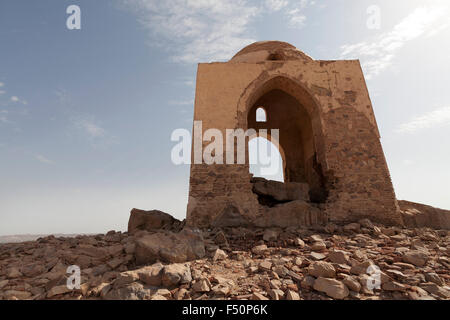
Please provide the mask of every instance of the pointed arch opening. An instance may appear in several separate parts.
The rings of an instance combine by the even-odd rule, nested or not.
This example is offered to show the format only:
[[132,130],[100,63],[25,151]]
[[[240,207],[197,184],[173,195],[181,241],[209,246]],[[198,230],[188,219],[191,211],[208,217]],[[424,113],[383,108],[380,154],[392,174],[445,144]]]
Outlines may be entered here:
[[[283,178],[284,182],[308,183],[310,200],[317,203],[324,203],[328,196],[325,178],[320,159],[323,146],[320,123],[319,112],[312,99],[304,89],[289,79],[278,77],[267,82],[256,90],[249,100],[250,104],[247,111],[247,129],[254,129],[258,132],[263,129],[269,132],[274,129],[279,129],[279,149],[283,151]],[[260,106],[264,106],[267,118],[267,122],[259,122],[256,118],[256,111]]]

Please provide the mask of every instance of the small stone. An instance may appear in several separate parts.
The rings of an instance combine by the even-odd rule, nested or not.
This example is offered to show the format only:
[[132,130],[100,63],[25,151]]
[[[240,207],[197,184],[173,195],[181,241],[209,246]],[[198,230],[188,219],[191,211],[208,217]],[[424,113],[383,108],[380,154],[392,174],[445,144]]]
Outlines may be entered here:
[[256,246],[252,248],[252,252],[255,254],[261,255],[262,254],[268,249],[267,245],[258,245],[260,246]]
[[[433,272],[429,272],[431,273],[425,273],[425,278],[427,282],[431,282],[434,283],[439,286],[443,286],[444,284],[443,280],[437,274]],[[0,287],[1,289],[1,285]]]
[[426,263],[428,260],[428,255],[422,251],[416,250],[412,250],[407,252],[403,255],[402,260],[407,263],[410,263],[414,265],[419,267],[423,267]]
[[159,301],[165,301],[169,299],[164,296],[158,294],[154,294],[156,295],[151,296],[150,300]]
[[217,249],[214,254],[213,259],[214,262],[221,260],[225,260],[228,256],[223,250],[219,249]]
[[301,248],[305,247],[305,243],[302,239],[298,238],[297,238],[294,240],[294,244],[299,247]]
[[186,295],[188,291],[184,288],[181,288],[175,293],[174,298],[177,300],[183,300]]
[[345,230],[343,231],[359,233],[361,227],[359,223],[351,223],[346,225],[345,225],[343,229]]
[[192,289],[195,291],[193,292],[201,293],[208,292],[211,290],[209,281],[205,279],[200,279],[193,284]]
[[219,245],[227,245],[228,243],[226,235],[221,231],[219,231],[214,238],[215,243]]
[[323,251],[327,249],[326,244],[322,241],[316,241],[318,242],[315,242],[311,245],[311,249],[314,251]]
[[296,292],[292,290],[287,290],[286,297],[287,300],[301,300],[299,294]]
[[339,250],[334,250],[330,252],[329,251],[328,258],[332,263],[342,264],[346,264],[347,266],[350,262],[349,263],[349,258],[345,251]]
[[358,275],[365,274],[368,272],[368,268],[370,267],[375,268],[375,267],[374,263],[370,260],[368,260],[361,263],[356,264],[351,267],[350,272],[352,274]]
[[71,292],[73,291],[66,286],[68,285],[59,285],[61,286],[57,286],[50,289],[47,294],[47,298],[50,298],[55,296],[60,295]]
[[419,286],[424,289],[426,291],[431,294],[436,295],[442,298],[446,299],[450,299],[450,292],[434,283],[430,283],[424,283]]
[[336,271],[333,265],[327,262],[319,261],[318,262],[314,262],[308,267],[308,271],[309,275],[317,277],[334,278],[336,275]]
[[312,235],[308,238],[312,241],[310,242],[314,242],[323,241],[322,237],[320,235],[314,234],[316,235]]
[[270,289],[268,292],[269,296],[273,299],[271,300],[281,300],[283,298],[284,294],[284,292],[282,290],[278,289]]
[[266,241],[276,241],[278,239],[279,233],[278,231],[270,229],[266,229],[263,235],[263,240]]
[[14,300],[14,298],[18,299],[19,300],[25,300],[30,298],[31,297],[31,293],[26,291],[12,290],[7,290],[4,294],[5,297],[10,300]]
[[0,290],[4,288],[9,282],[9,280],[4,280],[0,281]]
[[191,271],[189,266],[185,264],[173,264],[169,265],[166,265],[163,270],[162,281],[163,286],[168,288],[176,286],[179,284],[183,284],[190,283],[192,279]]
[[355,292],[359,293],[361,289],[361,285],[357,280],[350,276],[346,276],[348,277],[344,278],[343,283],[351,290]]
[[259,293],[255,292],[254,292],[251,298],[251,300],[269,300],[268,298]]
[[326,258],[326,255],[325,255],[321,253],[315,252],[314,251],[310,253],[310,256],[315,260],[322,260]]
[[122,258],[118,257],[116,258],[115,258],[107,262],[107,265],[112,268],[110,269],[115,269],[121,265],[124,261]]
[[297,257],[294,261],[295,265],[300,266],[298,267],[302,266],[303,262],[303,260],[301,258]]
[[139,277],[139,280],[150,286],[157,286],[155,287],[161,286],[162,282],[162,278],[164,266],[160,263],[159,263],[154,264],[154,265],[137,270],[136,271]]
[[349,295],[349,291],[346,285],[344,284],[340,281],[334,279],[330,279],[321,277],[316,280],[315,280],[313,288],[318,291],[326,293],[329,296],[335,299],[343,299]]
[[7,272],[7,276],[10,280],[11,279],[22,277],[22,273],[20,272],[18,268],[13,267],[13,268],[8,269]]
[[301,281],[300,285],[302,288],[307,289],[312,288],[314,284],[315,280],[315,278],[311,276],[307,276]]
[[390,282],[385,283],[382,285],[382,289],[388,291],[402,291],[400,292],[406,291],[407,287],[404,285],[394,281],[390,281]]
[[272,267],[272,263],[268,261],[264,261],[259,264],[259,269],[263,271],[270,271]]
[[163,288],[162,289],[158,289],[155,294],[155,295],[164,297],[165,298],[170,299],[172,296],[171,292],[167,289]]

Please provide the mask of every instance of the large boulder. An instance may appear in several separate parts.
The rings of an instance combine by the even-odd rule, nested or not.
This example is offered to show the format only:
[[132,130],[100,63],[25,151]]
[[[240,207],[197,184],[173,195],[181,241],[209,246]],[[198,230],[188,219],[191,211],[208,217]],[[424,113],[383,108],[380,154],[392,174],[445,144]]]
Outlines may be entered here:
[[398,201],[401,210],[404,223],[406,227],[412,228],[431,227],[429,228],[450,230],[450,211],[436,208],[429,206],[412,202],[406,201]]
[[180,263],[205,257],[205,248],[203,238],[200,231],[187,228],[178,233],[174,233],[169,231],[165,231],[151,234],[145,234],[137,238],[135,252],[136,263],[139,265],[151,264],[160,261],[172,263]]
[[322,225],[326,224],[327,220],[326,214],[321,210],[315,206],[300,200],[289,202],[288,203],[280,204],[270,208],[266,208],[266,212],[258,217],[254,222],[256,226],[265,228],[276,227],[286,228],[292,226],[305,226]]
[[263,178],[252,178],[253,188],[253,192],[262,197],[267,197],[272,199],[277,202],[285,202],[298,200],[309,201],[309,185],[305,183],[287,182],[284,183],[276,181],[267,180]]
[[180,221],[168,214],[158,210],[146,211],[132,208],[128,225],[128,232],[131,234],[137,231],[142,230],[148,231],[161,230],[166,230],[177,231],[181,230],[183,226],[183,222]]

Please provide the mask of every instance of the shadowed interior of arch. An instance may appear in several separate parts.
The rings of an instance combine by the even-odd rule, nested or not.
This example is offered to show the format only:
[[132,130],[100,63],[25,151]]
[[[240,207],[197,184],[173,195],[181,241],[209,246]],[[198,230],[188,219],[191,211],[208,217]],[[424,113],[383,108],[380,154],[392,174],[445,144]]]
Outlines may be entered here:
[[[248,128],[255,129],[257,132],[262,129],[267,129],[269,134],[271,129],[279,129],[279,145],[283,152],[284,161],[283,172],[284,182],[293,182],[308,183],[310,190],[310,197],[312,202],[325,202],[327,197],[327,192],[325,188],[325,183],[322,171],[317,161],[317,152],[314,137],[313,125],[310,116],[303,105],[294,97],[282,90],[275,88],[264,93],[258,98],[249,110],[247,122]],[[263,122],[257,121],[257,109],[264,105],[267,121]]]

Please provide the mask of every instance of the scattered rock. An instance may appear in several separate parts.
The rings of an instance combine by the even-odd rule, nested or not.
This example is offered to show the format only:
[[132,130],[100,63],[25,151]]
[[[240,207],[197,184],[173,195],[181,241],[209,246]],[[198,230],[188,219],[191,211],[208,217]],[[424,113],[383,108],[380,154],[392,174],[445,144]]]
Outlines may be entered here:
[[428,255],[422,251],[416,250],[412,250],[405,253],[402,258],[404,262],[413,264],[414,265],[420,267],[424,266],[428,260]]
[[349,291],[346,285],[340,281],[334,279],[330,279],[321,277],[315,280],[313,288],[318,291],[326,293],[329,297],[331,297],[335,299],[342,299],[346,298],[349,294]]
[[221,260],[225,260],[228,256],[223,250],[219,249],[217,249],[214,254],[213,259],[214,262]]
[[179,284],[186,284],[192,282],[192,277],[190,268],[188,264],[172,264],[164,267],[163,271],[162,280],[162,284],[167,288],[175,287]]
[[287,290],[286,297],[287,300],[301,300],[299,294],[296,292],[292,290]]
[[251,298],[251,300],[269,300],[268,298],[259,293],[255,292],[255,294],[254,292]]
[[141,265],[154,263],[158,260],[173,263],[179,263],[202,258],[205,256],[205,248],[203,238],[199,232],[189,229],[184,229],[179,233],[174,233],[170,232],[149,234],[141,237],[136,240],[136,248],[135,252],[136,264]]
[[328,263],[329,262],[317,261],[319,262],[314,262],[308,267],[308,271],[309,275],[316,277],[334,278],[336,275],[336,271],[332,264]]
[[131,212],[128,225],[128,232],[132,234],[140,230],[150,231],[161,230],[179,231],[182,227],[182,222],[176,219],[170,215],[161,211],[156,210],[150,211],[145,211],[137,209],[132,209]]
[[266,229],[263,236],[263,240],[268,241],[276,241],[278,239],[279,233],[277,230],[270,229]]

